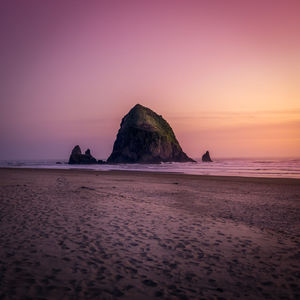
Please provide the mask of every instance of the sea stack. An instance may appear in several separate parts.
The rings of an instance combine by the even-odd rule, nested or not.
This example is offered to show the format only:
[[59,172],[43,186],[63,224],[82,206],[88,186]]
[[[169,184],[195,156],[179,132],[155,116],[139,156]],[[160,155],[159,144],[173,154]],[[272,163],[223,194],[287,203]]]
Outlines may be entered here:
[[207,152],[202,156],[202,161],[205,162],[212,162],[211,158],[210,157],[209,151],[205,151]]
[[112,152],[107,161],[109,163],[149,163],[172,162],[195,162],[185,154],[180,146],[170,125],[159,115],[154,112],[150,109],[139,104],[137,104],[130,110],[128,114],[123,117]]
[[85,154],[82,154],[81,150],[79,145],[76,145],[73,149],[70,156],[69,160],[69,164],[96,164],[97,162],[97,161],[91,154],[90,149],[85,150]]

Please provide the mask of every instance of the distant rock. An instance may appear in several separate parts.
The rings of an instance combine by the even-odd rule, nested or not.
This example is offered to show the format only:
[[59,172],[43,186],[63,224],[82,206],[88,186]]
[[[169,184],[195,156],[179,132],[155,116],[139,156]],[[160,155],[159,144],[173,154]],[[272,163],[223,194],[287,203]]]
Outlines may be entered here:
[[90,149],[88,149],[85,151],[85,155],[84,159],[86,159],[92,163],[97,163],[97,161],[91,154]]
[[85,154],[82,154],[81,150],[78,144],[73,149],[70,156],[69,160],[69,164],[96,164],[97,162],[97,160],[91,155],[90,150],[91,149],[87,149],[85,152]]
[[202,156],[202,161],[205,162],[212,162],[211,158],[210,157],[209,151],[205,151],[207,152]]
[[122,120],[112,152],[107,161],[109,163],[149,163],[172,162],[195,162],[185,154],[180,146],[170,125],[160,116],[150,109],[138,104],[136,104]]
[[80,163],[80,159],[81,155],[82,155],[81,150],[79,145],[76,145],[73,149],[70,156],[69,160],[69,164],[76,164]]

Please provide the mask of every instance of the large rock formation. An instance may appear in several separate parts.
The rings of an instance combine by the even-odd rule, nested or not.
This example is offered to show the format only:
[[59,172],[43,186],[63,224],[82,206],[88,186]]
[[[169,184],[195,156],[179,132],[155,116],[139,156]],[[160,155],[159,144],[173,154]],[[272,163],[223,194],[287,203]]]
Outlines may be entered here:
[[112,152],[107,161],[109,163],[149,163],[172,162],[192,162],[194,161],[183,152],[178,142],[170,125],[160,116],[148,108],[138,104],[136,104],[122,120]]
[[70,156],[69,160],[69,164],[96,164],[97,162],[97,160],[91,155],[90,150],[91,149],[87,149],[85,152],[85,154],[82,154],[81,150],[78,144],[73,149]]
[[205,162],[212,162],[211,158],[210,157],[209,151],[205,151],[207,152],[202,156],[202,161]]

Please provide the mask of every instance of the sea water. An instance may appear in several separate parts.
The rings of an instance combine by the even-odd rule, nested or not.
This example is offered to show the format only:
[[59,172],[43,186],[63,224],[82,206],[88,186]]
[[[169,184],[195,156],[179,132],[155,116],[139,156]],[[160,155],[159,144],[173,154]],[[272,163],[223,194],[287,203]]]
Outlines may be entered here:
[[6,161],[0,161],[0,167],[23,168],[38,168],[61,169],[81,169],[105,171],[114,170],[139,171],[160,172],[170,172],[200,175],[240,176],[253,177],[291,178],[300,178],[300,159],[216,159],[210,163],[205,163],[199,160],[195,163],[172,163],[150,164],[117,164],[111,165],[107,164],[83,165],[69,165],[65,160],[56,160]]

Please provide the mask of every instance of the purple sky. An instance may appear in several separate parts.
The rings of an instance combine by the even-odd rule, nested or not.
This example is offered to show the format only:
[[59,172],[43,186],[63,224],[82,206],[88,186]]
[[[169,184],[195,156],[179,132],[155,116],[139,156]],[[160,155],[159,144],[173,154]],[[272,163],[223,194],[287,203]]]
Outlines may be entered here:
[[0,2],[0,33],[1,37],[0,60],[0,121],[0,159],[67,158],[74,144],[80,144],[82,148],[90,148],[97,158],[106,158],[110,153],[121,119],[134,104],[140,103],[163,115],[173,128],[184,150],[193,157],[200,157],[205,150],[210,150],[217,157],[264,156],[299,156],[300,140],[300,2],[291,0],[232,1],[70,1],[12,1]]

